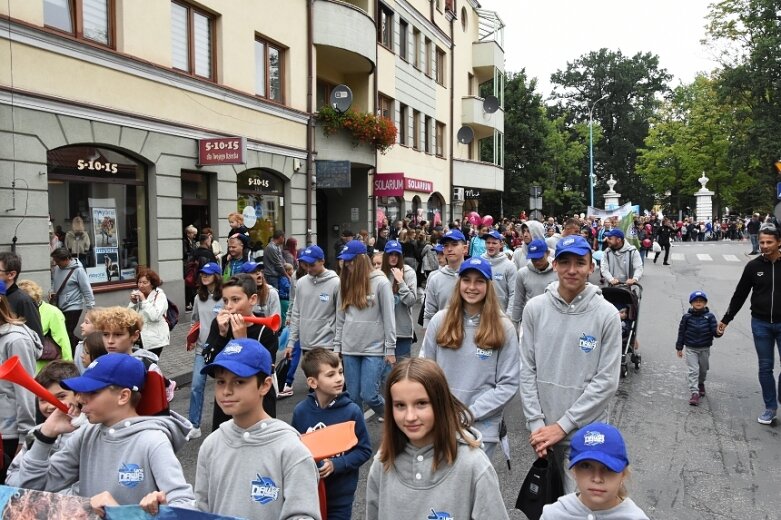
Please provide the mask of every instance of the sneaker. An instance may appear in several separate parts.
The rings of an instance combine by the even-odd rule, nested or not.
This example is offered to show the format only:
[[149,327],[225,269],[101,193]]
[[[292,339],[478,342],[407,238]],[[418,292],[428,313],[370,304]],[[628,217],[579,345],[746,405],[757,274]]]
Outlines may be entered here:
[[170,380],[169,383],[166,388],[166,397],[168,402],[171,402],[174,398],[175,391],[176,387],[176,381],[174,380]]
[[292,387],[290,385],[286,384],[285,385],[283,389],[283,390],[278,393],[277,398],[285,398],[294,395],[294,391]]
[[689,404],[692,406],[698,406],[698,405],[700,401],[700,394],[697,392],[695,392],[691,394],[691,399],[690,397]]
[[765,425],[769,425],[773,423],[776,419],[776,409],[767,409],[758,417],[757,421],[761,424]]
[[701,396],[701,397],[706,395],[705,387],[704,383],[700,383],[698,386],[699,395]]
[[194,427],[188,434],[186,438],[188,441],[194,439],[201,438],[202,434],[200,427]]

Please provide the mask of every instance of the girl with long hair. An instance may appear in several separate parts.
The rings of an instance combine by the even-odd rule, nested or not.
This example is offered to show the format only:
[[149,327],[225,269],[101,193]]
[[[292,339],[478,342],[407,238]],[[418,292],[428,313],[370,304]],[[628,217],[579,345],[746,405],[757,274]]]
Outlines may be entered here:
[[365,245],[356,239],[347,243],[338,258],[343,261],[336,315],[336,329],[333,343],[335,352],[343,354],[343,362],[348,394],[361,408],[364,400],[381,419],[384,413],[384,400],[380,392],[380,384],[386,363],[394,364],[396,360],[396,325],[392,287],[385,274],[372,268]]
[[443,369],[454,395],[468,406],[475,419],[474,427],[482,433],[483,448],[490,457],[498,442],[503,409],[518,392],[520,383],[520,357],[516,332],[511,320],[502,311],[493,285],[491,265],[485,258],[477,257],[464,261],[459,270],[459,278],[448,307],[440,311],[431,319],[421,350],[421,357],[432,359]]
[[366,497],[366,520],[392,520],[412,518],[462,518],[474,520],[500,520],[509,518],[501,494],[497,475],[490,461],[480,449],[480,434],[471,428],[472,415],[466,406],[451,393],[444,373],[437,364],[428,359],[412,358],[399,362],[390,373],[385,390],[385,400],[391,405],[386,408],[384,432],[378,455],[373,461],[368,477]]
[[402,247],[399,241],[388,241],[382,256],[382,271],[387,277],[392,286],[396,327],[396,359],[410,357],[414,334],[414,328],[412,318],[412,308],[416,301],[416,274],[412,267],[404,263]]

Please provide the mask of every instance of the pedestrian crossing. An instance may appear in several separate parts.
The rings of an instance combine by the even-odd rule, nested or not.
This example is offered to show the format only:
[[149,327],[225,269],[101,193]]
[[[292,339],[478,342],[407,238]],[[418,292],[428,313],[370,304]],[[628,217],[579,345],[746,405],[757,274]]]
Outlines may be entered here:
[[718,263],[737,264],[744,263],[753,257],[743,257],[733,254],[698,253],[670,253],[670,261],[674,263]]

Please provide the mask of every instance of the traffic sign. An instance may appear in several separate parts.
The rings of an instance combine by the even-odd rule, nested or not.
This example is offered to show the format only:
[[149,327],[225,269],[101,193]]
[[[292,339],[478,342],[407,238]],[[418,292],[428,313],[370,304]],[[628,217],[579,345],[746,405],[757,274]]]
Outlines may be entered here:
[[781,182],[777,183],[777,189],[776,191],[777,195],[777,199],[781,199]]

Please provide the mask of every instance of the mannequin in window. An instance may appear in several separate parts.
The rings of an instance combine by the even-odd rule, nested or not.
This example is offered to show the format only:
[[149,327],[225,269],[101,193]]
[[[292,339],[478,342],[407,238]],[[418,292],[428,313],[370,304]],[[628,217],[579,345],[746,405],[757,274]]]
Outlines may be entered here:
[[85,230],[84,220],[79,216],[75,216],[71,222],[71,230],[66,233],[65,238],[65,246],[71,253],[71,255],[76,256],[84,266],[89,266],[88,259],[88,255],[91,245],[89,237]]

